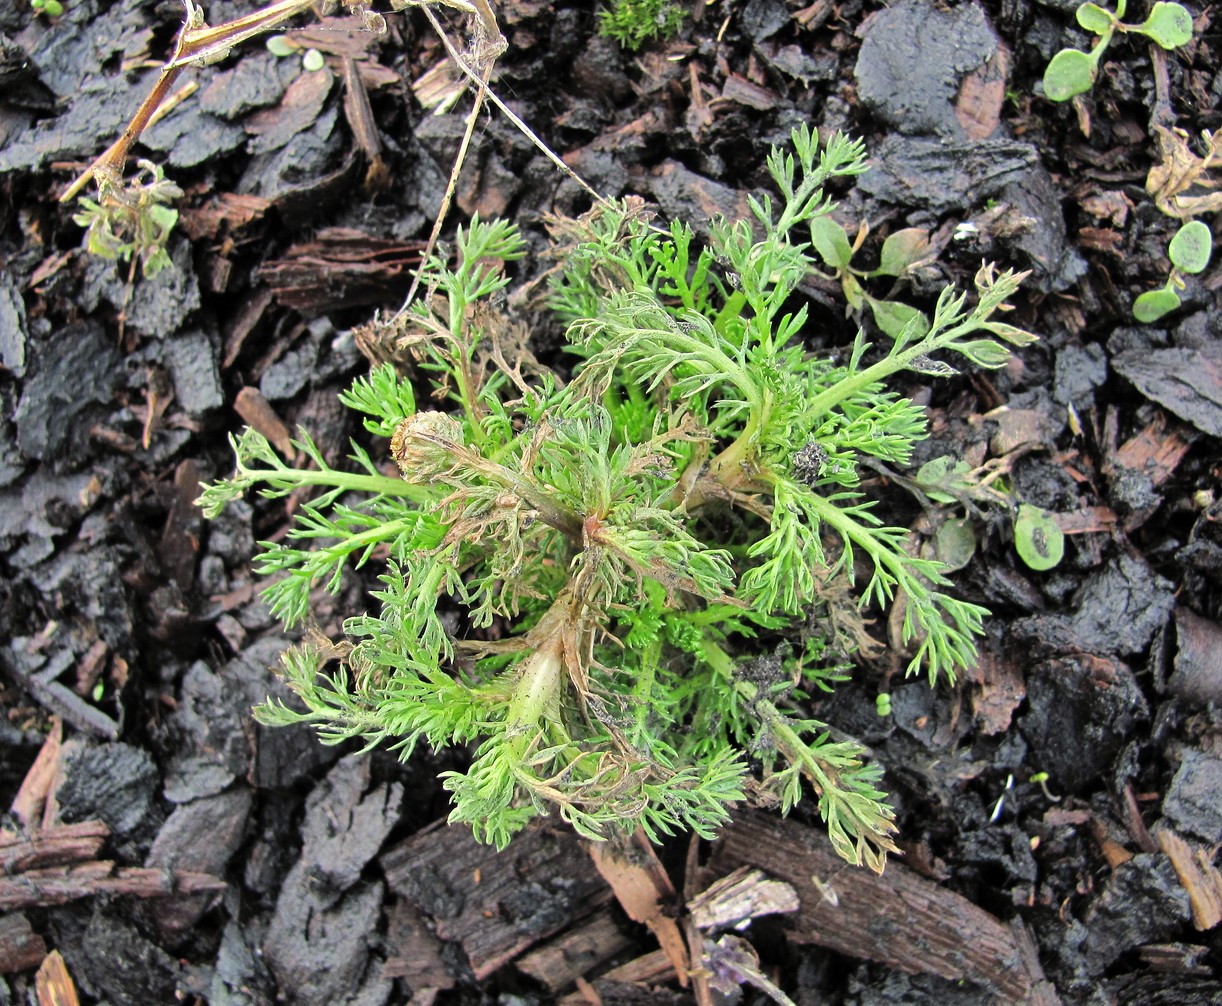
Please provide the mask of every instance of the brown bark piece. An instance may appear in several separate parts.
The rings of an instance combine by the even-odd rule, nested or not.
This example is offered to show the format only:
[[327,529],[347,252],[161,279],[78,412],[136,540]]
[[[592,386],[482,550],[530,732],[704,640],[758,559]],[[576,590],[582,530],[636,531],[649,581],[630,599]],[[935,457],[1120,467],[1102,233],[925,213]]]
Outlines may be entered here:
[[115,863],[107,861],[95,861],[74,867],[33,870],[14,875],[0,877],[0,911],[64,904],[82,898],[98,895],[131,895],[147,898],[172,897],[222,891],[227,886],[223,879],[200,873],[139,868],[115,869]]
[[573,984],[613,958],[629,951],[635,942],[619,930],[610,913],[601,912],[583,924],[559,935],[547,943],[530,951],[516,962],[517,968],[554,992]]
[[0,974],[4,974],[27,970],[37,967],[46,955],[46,946],[41,936],[34,932],[26,916],[20,913],[0,914]]
[[62,720],[54,717],[52,727],[23,781],[10,809],[12,814],[23,827],[28,828],[34,826],[36,818],[41,817],[58,769],[62,738]]
[[1021,667],[1005,653],[998,653],[983,648],[976,664],[965,672],[969,681],[976,686],[970,693],[970,701],[978,729],[989,736],[1004,732],[1009,728],[1014,712],[1026,697],[1026,686]]
[[771,879],[761,870],[744,866],[717,880],[688,903],[688,910],[696,929],[707,930],[737,928],[742,924],[767,914],[785,914],[798,911],[801,906],[792,885]]
[[292,81],[278,106],[256,112],[246,118],[243,124],[246,131],[252,138],[249,147],[252,153],[264,153],[281,148],[297,135],[315,123],[337,78],[326,68],[317,72],[303,73]]
[[345,307],[376,305],[401,298],[420,259],[420,243],[377,238],[353,229],[336,227],[320,231],[314,241],[292,246],[282,258],[264,263],[257,271],[258,278],[269,285],[278,303],[310,316]]
[[1177,649],[1174,660],[1174,670],[1168,682],[1168,689],[1179,697],[1204,704],[1222,701],[1222,626],[1215,622],[1201,617],[1185,607],[1177,607],[1175,614]]
[[1005,96],[1007,74],[1009,65],[1009,51],[1000,41],[993,55],[980,67],[963,78],[955,104],[955,116],[968,138],[976,140],[986,139],[994,134],[1000,122],[1000,115]]
[[609,902],[612,893],[592,866],[582,846],[570,831],[538,825],[522,831],[502,853],[477,842],[469,829],[438,824],[423,829],[379,858],[390,888],[434,921],[438,938],[461,943],[477,979],[481,981],[531,947]]
[[59,866],[88,861],[95,857],[110,831],[105,824],[96,820],[41,829],[29,837],[11,836],[0,836],[0,870],[9,875],[29,870]]
[[59,951],[52,951],[43,961],[35,977],[35,983],[40,1006],[78,1006],[79,1001],[74,984],[70,976],[65,962]]
[[236,360],[249,336],[261,319],[273,300],[273,292],[261,285],[244,299],[230,324],[225,336],[222,368],[228,370]]
[[196,460],[188,458],[179,463],[175,471],[173,500],[163,528],[158,550],[163,569],[172,581],[186,594],[194,584],[196,563],[200,547],[199,528],[201,513],[195,502],[200,493],[203,477]]
[[610,886],[624,911],[635,921],[648,927],[671,962],[680,984],[686,987],[690,965],[686,942],[674,917],[664,912],[664,903],[674,899],[675,891],[653,849],[644,839],[621,846],[613,842],[589,843],[588,849],[595,866]]
[[438,992],[452,988],[456,981],[446,966],[442,954],[442,945],[418,911],[404,901],[397,900],[387,914],[388,921],[386,943],[388,955],[382,970],[383,978],[406,978],[412,988],[412,1003],[427,991]]
[[1169,858],[1183,887],[1189,896],[1194,925],[1199,932],[1209,930],[1222,921],[1222,875],[1213,865],[1210,856],[1206,850],[1194,847],[1170,829],[1164,829],[1157,832],[1158,845]]
[[1118,518],[1114,511],[1105,506],[1092,506],[1061,513],[1053,513],[1051,516],[1063,534],[1108,533],[1116,529]]
[[235,193],[221,192],[201,206],[182,210],[180,224],[184,232],[194,241],[215,240],[223,233],[230,235],[236,234],[249,224],[260,219],[271,205],[271,201],[261,197]]
[[595,1003],[601,1004],[614,1003],[620,1006],[635,1004],[654,1006],[691,1006],[690,993],[673,991],[663,987],[673,980],[673,968],[665,954],[659,950],[635,959],[602,975],[592,983],[579,984],[579,991],[568,995],[559,1000],[561,1006],[578,1006]]
[[[963,897],[917,875],[899,862],[891,861],[882,877],[861,869],[846,868],[824,835],[806,826],[757,813],[741,813],[716,844],[709,868],[724,873],[748,863],[794,885],[803,906],[790,935],[797,942],[818,944],[861,959],[877,961],[909,973],[932,973],[953,981],[968,980],[995,991],[1001,1003],[1030,1003],[1033,988],[1043,980],[1037,959],[1025,952],[1013,933],[996,918]],[[836,876],[837,905],[833,905],[820,894],[810,878]]]
[[1183,437],[1177,430],[1165,431],[1165,417],[1159,412],[1157,419],[1120,447],[1110,460],[1115,467],[1142,472],[1148,476],[1155,487],[1162,485],[1173,472],[1191,447],[1191,439]]
[[777,94],[770,89],[751,81],[737,73],[731,73],[724,83],[721,97],[723,101],[733,102],[760,111],[771,111],[778,103]]
[[247,424],[267,439],[284,458],[291,458],[294,454],[290,432],[274,408],[258,389],[252,386],[245,386],[238,392],[234,405],[235,410]]

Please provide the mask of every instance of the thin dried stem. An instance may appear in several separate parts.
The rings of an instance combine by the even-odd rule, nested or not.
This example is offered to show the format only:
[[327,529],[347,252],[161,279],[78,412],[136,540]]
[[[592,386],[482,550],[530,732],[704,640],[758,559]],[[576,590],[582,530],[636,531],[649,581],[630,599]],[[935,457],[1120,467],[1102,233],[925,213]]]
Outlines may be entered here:
[[[598,203],[607,203],[606,199],[583,179],[552,150],[524,121],[505,104],[488,85],[495,58],[504,51],[505,42],[487,0],[474,0],[484,40],[478,33],[473,43],[474,66],[453,43],[429,6],[420,3],[424,15],[430,22],[454,63],[476,86],[476,96],[459,152],[449,178],[442,204],[418,269],[400,312],[405,313],[415,297],[426,265],[433,252],[454,194],[478,114],[485,98],[493,104],[560,170],[574,181]],[[490,39],[495,50],[489,59],[485,54]]]
[[[214,27],[205,24],[203,10],[191,0],[184,0],[187,15],[177,35],[172,55],[164,65],[157,81],[121,136],[80,175],[71,184],[60,197],[61,202],[71,201],[95,178],[111,178],[117,183],[122,176],[131,147],[149,125],[167,97],[178,77],[189,64],[203,66],[223,60],[234,47],[256,35],[274,28],[311,7],[316,0],[279,0],[252,13]],[[360,0],[347,0],[344,5],[352,11],[365,6]]]
[[[476,23],[480,26],[473,41],[473,48],[476,60],[481,64],[478,74],[473,76],[477,86],[472,108],[468,116],[459,150],[451,170],[439,210],[418,267],[400,313],[404,313],[412,302],[419,288],[424,271],[434,251],[443,225],[453,198],[478,117],[488,90],[488,83],[495,60],[507,45],[490,7],[484,1]],[[422,6],[423,12],[436,31],[455,62],[466,69],[466,63],[453,47],[438,20],[428,6]]]

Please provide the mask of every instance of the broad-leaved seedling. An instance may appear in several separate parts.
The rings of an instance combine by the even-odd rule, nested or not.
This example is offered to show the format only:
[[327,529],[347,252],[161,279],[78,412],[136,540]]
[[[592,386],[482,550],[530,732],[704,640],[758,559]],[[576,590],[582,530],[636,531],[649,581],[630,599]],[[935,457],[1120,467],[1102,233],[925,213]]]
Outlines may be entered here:
[[562,261],[550,294],[578,360],[568,383],[537,362],[505,306],[506,266],[525,251],[513,226],[476,220],[459,232],[454,260],[435,255],[427,265],[429,296],[387,326],[434,382],[432,400],[419,407],[411,383],[386,366],[357,381],[343,399],[389,447],[385,460],[354,446],[352,474],[332,467],[303,432],[298,445],[313,467],[289,468],[264,438],[249,429],[233,441],[239,465],[233,478],[208,486],[200,502],[211,515],[252,487],[273,498],[317,488],[284,543],[264,545],[259,569],[280,576],[265,595],[288,625],[306,620],[315,587],[337,590],[346,565],[383,565],[376,611],[348,619],[342,645],[307,644],[291,650],[282,672],[303,706],[268,702],[257,713],[265,723],[313,722],[325,741],[393,742],[405,758],[417,744],[472,746],[469,768],[444,774],[456,820],[499,847],[539,814],[556,813],[592,839],[637,826],[655,840],[684,828],[708,836],[727,820],[730,805],[748,798],[793,807],[809,783],[832,841],[843,858],[881,871],[896,828],[877,764],[865,761],[862,746],[809,717],[804,698],[845,675],[847,652],[871,639],[847,587],[864,571],[859,606],[882,607],[902,598],[902,635],[911,671],[942,679],[973,662],[984,609],[951,596],[941,565],[909,553],[905,529],[884,525],[861,490],[857,461],[865,454],[902,467],[926,429],[925,410],[885,388],[897,372],[954,373],[930,354],[957,354],[983,367],[998,368],[1031,336],[997,318],[1022,277],[981,267],[974,300],[947,288],[925,326],[909,325],[883,347],[871,347],[862,335],[837,359],[811,354],[801,340],[809,318],[794,293],[816,263],[804,234],[826,210],[825,182],[865,170],[862,146],[837,134],[823,150],[803,127],[767,163],[782,198],[751,199],[752,220],[714,222],[707,244],[681,223],[655,230],[637,200],[600,206],[584,217],[549,224]]
[[1010,457],[994,458],[975,471],[966,461],[943,455],[926,462],[918,471],[910,487],[932,502],[943,506],[960,505],[968,512],[965,516],[940,520],[933,537],[935,555],[950,570],[960,569],[969,562],[978,547],[972,516],[980,516],[981,507],[1003,510],[1010,518],[1016,552],[1028,567],[1037,571],[1047,571],[1059,564],[1064,554],[1064,534],[1053,515],[1037,506],[1018,500],[1008,479],[1011,464]]
[[868,232],[864,224],[851,244],[846,230],[829,216],[822,214],[811,221],[810,228],[812,245],[824,264],[835,271],[835,277],[840,282],[851,312],[859,316],[868,304],[875,322],[882,331],[893,338],[899,337],[909,323],[915,324],[921,332],[928,329],[928,318],[918,309],[901,301],[876,298],[864,287],[862,281],[874,277],[887,277],[897,280],[930,257],[928,232],[922,228],[904,228],[889,235],[881,247],[879,266],[873,270],[863,270],[852,265],[852,259],[861,246]]
[[1144,292],[1135,299],[1132,309],[1136,319],[1144,323],[1154,322],[1180,307],[1181,301],[1177,291],[1184,288],[1183,274],[1195,275],[1204,271],[1212,257],[1212,233],[1206,223],[1195,220],[1183,224],[1172,238],[1167,249],[1172,267],[1165,286],[1159,289]]
[[1057,51],[1045,71],[1043,81],[1045,94],[1051,101],[1063,102],[1090,90],[1098,75],[1101,58],[1117,32],[1144,35],[1163,48],[1169,50],[1185,45],[1191,40],[1193,31],[1192,17],[1182,5],[1172,2],[1156,1],[1145,21],[1139,24],[1123,23],[1128,0],[1117,0],[1115,13],[1093,3],[1084,3],[1077,8],[1076,17],[1079,26],[1098,37],[1089,53],[1070,48]]
[[146,159],[138,162],[139,171],[125,184],[108,177],[99,177],[99,197],[97,201],[84,197],[79,200],[81,209],[72,219],[86,230],[86,246],[89,252],[109,260],[119,260],[140,266],[143,276],[150,278],[172,264],[165,246],[178,219],[178,212],[170,204],[183,196],[182,190],[165,176],[162,168]]

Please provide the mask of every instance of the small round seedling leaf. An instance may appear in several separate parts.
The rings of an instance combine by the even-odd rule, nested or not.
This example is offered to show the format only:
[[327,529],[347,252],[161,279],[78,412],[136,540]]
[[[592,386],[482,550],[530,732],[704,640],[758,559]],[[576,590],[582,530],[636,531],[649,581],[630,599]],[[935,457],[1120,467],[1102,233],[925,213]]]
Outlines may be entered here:
[[325,60],[323,54],[316,49],[309,49],[303,54],[302,63],[303,69],[309,72],[316,72],[322,70],[325,64]]
[[929,331],[928,319],[920,310],[901,302],[874,299],[869,297],[869,302],[875,322],[883,332],[895,339],[899,339],[909,325],[916,326],[917,338],[922,336]]
[[1139,322],[1148,323],[1156,321],[1180,307],[1181,301],[1177,294],[1170,288],[1163,288],[1158,290],[1148,291],[1140,295],[1133,304],[1133,315]]
[[1208,226],[1201,221],[1194,220],[1184,224],[1171,240],[1168,250],[1172,264],[1181,271],[1192,274],[1197,274],[1203,271],[1209,263],[1212,251],[1212,235]]
[[881,275],[899,277],[914,264],[926,256],[929,249],[928,230],[913,227],[900,230],[888,236],[883,244],[880,255],[880,265],[877,273]]
[[955,502],[956,498],[945,490],[965,490],[971,488],[971,482],[963,477],[972,469],[967,462],[947,455],[942,455],[927,462],[917,471],[916,482],[929,498],[935,502],[946,504]]
[[1045,571],[1053,568],[1059,564],[1064,555],[1064,534],[1051,515],[1037,506],[1020,504],[1014,525],[1015,547],[1022,561],[1030,568],[1036,571]]
[[279,58],[284,58],[293,55],[297,50],[288,40],[283,34],[271,36],[267,39],[265,44],[268,51],[273,55]]
[[1045,71],[1043,80],[1045,95],[1052,101],[1062,102],[1090,90],[1093,85],[1097,71],[1096,61],[1086,53],[1072,49],[1065,49],[1055,54]]
[[948,572],[960,569],[969,563],[977,548],[977,538],[971,522],[968,518],[960,518],[944,522],[935,533],[934,544],[936,556]]
[[1076,18],[1079,25],[1084,29],[1094,34],[1102,36],[1112,28],[1115,19],[1108,11],[1093,3],[1084,3],[1077,9]]
[[827,215],[821,215],[811,220],[810,225],[812,244],[826,265],[834,269],[845,270],[849,265],[852,255],[852,246],[844,229]]
[[1139,30],[1165,49],[1170,50],[1186,44],[1191,40],[1193,32],[1192,17],[1184,7],[1175,2],[1157,2]]
[[42,7],[44,13],[53,18],[61,16],[64,12],[64,8],[60,0],[44,0]]

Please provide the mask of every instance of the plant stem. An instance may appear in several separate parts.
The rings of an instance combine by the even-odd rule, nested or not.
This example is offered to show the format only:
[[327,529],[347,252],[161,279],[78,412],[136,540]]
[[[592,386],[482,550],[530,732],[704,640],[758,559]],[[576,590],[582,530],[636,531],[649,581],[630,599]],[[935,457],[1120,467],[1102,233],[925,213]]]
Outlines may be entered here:
[[871,384],[880,383],[892,374],[907,368],[913,360],[936,351],[952,343],[958,338],[979,328],[979,322],[974,319],[969,319],[937,336],[925,338],[906,349],[888,355],[869,367],[843,378],[810,400],[807,407],[809,414],[816,416],[824,415],[841,402],[853,397]]
[[363,475],[332,470],[286,469],[282,471],[253,471],[249,473],[254,479],[274,484],[284,480],[290,473],[292,488],[307,486],[323,486],[344,490],[370,493],[376,496],[387,496],[407,498],[420,505],[436,501],[436,494],[427,487],[410,483],[405,480],[378,475]]

